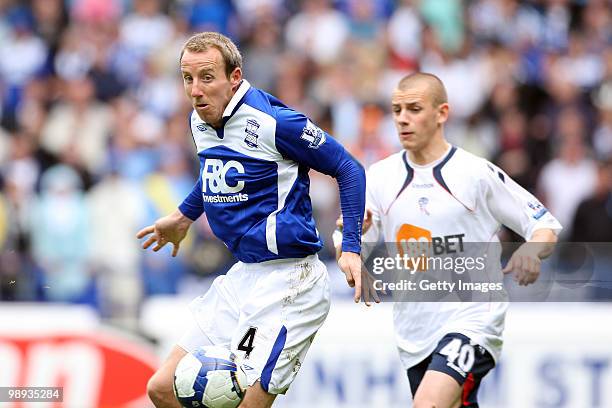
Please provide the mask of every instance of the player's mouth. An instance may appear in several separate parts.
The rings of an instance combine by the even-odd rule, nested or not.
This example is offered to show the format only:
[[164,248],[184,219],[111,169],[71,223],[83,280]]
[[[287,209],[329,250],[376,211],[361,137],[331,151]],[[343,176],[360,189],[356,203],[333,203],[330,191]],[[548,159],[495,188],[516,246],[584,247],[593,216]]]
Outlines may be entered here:
[[195,107],[198,109],[204,109],[209,106],[208,104],[204,103],[196,103]]

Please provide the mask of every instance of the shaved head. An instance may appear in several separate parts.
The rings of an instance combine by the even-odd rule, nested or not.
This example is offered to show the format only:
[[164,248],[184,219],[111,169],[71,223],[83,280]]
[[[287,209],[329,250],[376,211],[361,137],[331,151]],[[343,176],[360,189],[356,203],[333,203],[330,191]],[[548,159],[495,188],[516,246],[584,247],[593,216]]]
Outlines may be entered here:
[[403,78],[398,84],[397,88],[392,92],[391,107],[393,120],[404,148],[410,152],[413,159],[424,154],[433,157],[437,157],[445,151],[448,145],[444,139],[443,127],[449,116],[449,108],[445,87],[439,78],[434,75],[425,73],[414,73]]
[[427,93],[431,98],[434,108],[444,103],[448,103],[446,90],[441,80],[435,75],[427,73],[418,72],[406,76],[400,80],[397,89],[400,91],[406,91],[415,87],[426,86]]

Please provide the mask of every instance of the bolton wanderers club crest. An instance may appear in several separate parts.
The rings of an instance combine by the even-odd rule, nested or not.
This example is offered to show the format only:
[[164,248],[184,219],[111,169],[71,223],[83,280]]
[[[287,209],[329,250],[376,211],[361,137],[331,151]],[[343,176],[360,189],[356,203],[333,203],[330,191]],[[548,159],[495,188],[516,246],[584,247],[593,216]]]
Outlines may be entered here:
[[429,201],[427,197],[421,197],[420,199],[419,197],[418,204],[420,209],[422,213],[429,216],[430,214],[427,209],[426,207]]
[[246,136],[244,140],[248,147],[257,148],[258,146],[257,142],[258,138],[257,130],[259,129],[260,125],[256,120],[252,119],[247,119],[247,124],[245,130]]

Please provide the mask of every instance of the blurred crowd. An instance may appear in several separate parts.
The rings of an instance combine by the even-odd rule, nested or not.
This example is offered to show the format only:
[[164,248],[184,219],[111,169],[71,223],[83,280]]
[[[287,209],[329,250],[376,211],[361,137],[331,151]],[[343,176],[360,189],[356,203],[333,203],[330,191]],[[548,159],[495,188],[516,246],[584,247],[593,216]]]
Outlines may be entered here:
[[[183,42],[195,31],[220,31],[236,41],[244,56],[244,76],[254,85],[276,95],[288,105],[305,113],[342,143],[366,166],[400,149],[390,115],[390,95],[399,78],[416,69],[437,74],[447,86],[452,114],[446,132],[450,141],[496,163],[523,186],[535,193],[564,225],[563,240],[612,242],[612,2],[605,0],[300,0],[0,0],[0,300],[62,301],[92,304],[107,318],[129,318],[136,315],[141,301],[151,295],[200,291],[202,278],[224,272],[234,260],[223,245],[213,237],[204,216],[196,223],[177,260],[164,251],[149,254],[140,249],[134,233],[175,208],[194,185],[198,164],[188,126],[189,102],[183,93],[178,58]],[[332,179],[312,172],[311,192],[319,229],[327,243],[322,258],[333,256],[330,237],[338,211],[337,187]]]

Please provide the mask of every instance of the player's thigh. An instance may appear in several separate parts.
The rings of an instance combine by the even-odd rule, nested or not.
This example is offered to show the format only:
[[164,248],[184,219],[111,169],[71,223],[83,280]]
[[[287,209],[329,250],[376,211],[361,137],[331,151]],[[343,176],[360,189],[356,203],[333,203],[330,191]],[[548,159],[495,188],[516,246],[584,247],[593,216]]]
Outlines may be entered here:
[[[443,337],[430,357],[426,372],[417,388],[414,401],[419,401],[427,407],[427,401],[437,402],[442,407],[451,407],[458,406],[454,399],[459,398],[459,405],[472,408],[478,408],[477,394],[482,379],[495,365],[494,359],[488,351],[463,334],[455,333],[449,333]],[[436,395],[440,396],[436,401]]]
[[240,405],[241,408],[267,408],[271,407],[276,397],[276,394],[271,394],[265,391],[261,386],[260,382],[258,381],[253,384],[254,385],[248,387],[244,398]]
[[425,374],[417,390],[414,400],[413,408],[455,408],[460,406],[461,398],[462,386],[458,384],[456,380],[447,374],[438,371],[428,370]]
[[431,361],[432,356],[430,355],[420,363],[412,367],[407,370],[407,374],[411,391],[412,397],[416,395],[417,390],[423,379],[426,372]]
[[329,310],[329,286],[326,268],[315,256],[266,272],[265,278],[259,281],[242,308],[238,328],[232,337],[231,349],[242,358],[249,385],[259,381],[263,390],[271,394],[285,393],[301,366],[315,335],[325,320]]

